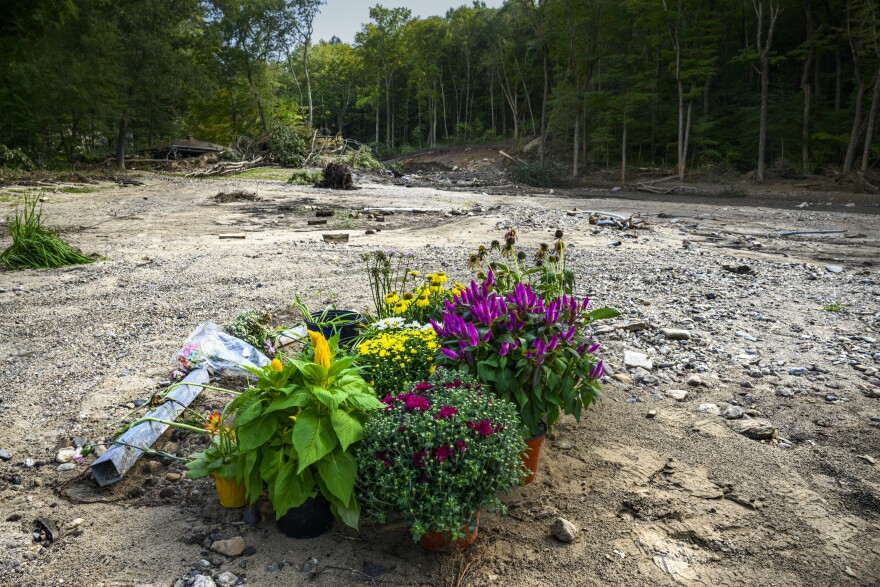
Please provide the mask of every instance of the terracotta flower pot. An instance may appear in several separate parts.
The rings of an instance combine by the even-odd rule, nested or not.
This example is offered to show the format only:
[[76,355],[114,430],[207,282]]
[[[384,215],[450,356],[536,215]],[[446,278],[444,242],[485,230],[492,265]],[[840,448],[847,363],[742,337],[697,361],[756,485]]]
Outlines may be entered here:
[[528,448],[522,453],[523,465],[523,471],[531,473],[523,480],[523,484],[530,484],[536,479],[540,455],[542,445],[546,436],[546,426],[542,421],[542,433],[525,441]]
[[477,512],[473,527],[464,526],[462,530],[468,533],[465,537],[452,541],[449,533],[434,531],[424,534],[420,539],[421,546],[427,550],[433,552],[451,550],[463,550],[475,542],[478,533],[478,529],[480,512]]
[[230,508],[236,508],[245,506],[247,504],[246,489],[245,485],[237,480],[224,478],[212,473],[220,503],[223,507]]

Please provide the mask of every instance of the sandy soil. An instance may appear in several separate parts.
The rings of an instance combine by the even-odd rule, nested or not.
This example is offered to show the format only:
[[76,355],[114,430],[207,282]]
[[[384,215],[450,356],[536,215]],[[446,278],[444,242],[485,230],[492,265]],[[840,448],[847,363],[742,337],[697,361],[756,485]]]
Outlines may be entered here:
[[[873,458],[880,458],[880,274],[880,208],[874,202],[802,190],[779,197],[647,199],[646,194],[602,190],[504,195],[372,183],[346,194],[256,180],[190,180],[145,174],[146,186],[122,188],[108,182],[92,193],[47,193],[47,216],[75,246],[107,258],[92,265],[51,270],[0,273],[0,355],[5,378],[0,388],[0,447],[12,454],[0,467],[0,582],[4,585],[174,585],[198,572],[216,577],[229,570],[247,585],[736,585],[874,585],[880,583],[880,478]],[[220,508],[209,480],[168,481],[178,465],[144,458],[124,481],[101,493],[89,480],[86,464],[60,473],[54,455],[79,435],[94,442],[110,437],[131,400],[148,396],[169,377],[173,354],[194,326],[205,320],[226,321],[244,309],[258,306],[285,316],[294,292],[305,294],[309,304],[361,308],[368,302],[359,256],[377,247],[413,251],[426,270],[439,269],[464,280],[468,252],[515,225],[524,242],[535,245],[564,228],[579,284],[597,306],[615,305],[624,315],[597,330],[611,369],[603,399],[580,424],[566,418],[545,446],[538,481],[508,494],[509,516],[483,515],[477,547],[461,556],[428,554],[412,542],[405,527],[364,522],[360,534],[336,525],[330,534],[308,542],[284,538],[267,520],[254,527],[243,524],[241,511]],[[574,209],[642,214],[650,229],[627,232],[593,226]],[[758,441],[739,433],[744,421],[697,411],[710,402],[723,412],[741,406],[747,417],[767,419],[775,429],[775,438]],[[255,553],[229,559],[206,548],[217,537],[242,536]],[[441,213],[385,215],[382,223],[351,212],[367,206],[442,208]],[[62,536],[48,547],[34,544],[31,534],[40,515],[56,520]],[[551,524],[560,515],[583,529],[577,542],[565,544],[552,537]],[[221,190],[256,190],[259,201],[217,203],[213,197]],[[651,372],[625,367],[624,350],[641,352],[654,360]],[[774,230],[847,229],[846,235],[773,236]],[[316,205],[336,210],[327,227],[307,226]],[[686,328],[692,337],[679,343],[660,337],[660,328]],[[350,233],[347,245],[324,244],[321,233]],[[208,391],[195,404],[208,409],[220,401]],[[185,444],[169,436],[160,447],[173,453]],[[749,274],[731,273],[723,265],[752,267]],[[11,210],[17,196],[0,205],[0,214]],[[245,239],[220,240],[227,233],[245,234]],[[666,392],[687,391],[680,402]]]

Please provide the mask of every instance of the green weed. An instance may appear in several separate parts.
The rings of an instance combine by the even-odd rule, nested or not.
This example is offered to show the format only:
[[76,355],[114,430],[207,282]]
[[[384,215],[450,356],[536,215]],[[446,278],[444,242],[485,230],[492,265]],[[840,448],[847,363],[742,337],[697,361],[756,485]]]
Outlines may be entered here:
[[34,268],[52,268],[75,264],[92,263],[93,259],[82,255],[57,236],[56,231],[44,227],[44,220],[41,205],[38,209],[38,198],[34,196],[26,196],[22,209],[16,209],[15,216],[8,219],[9,232],[12,238],[12,245],[0,254],[0,265],[11,269]]

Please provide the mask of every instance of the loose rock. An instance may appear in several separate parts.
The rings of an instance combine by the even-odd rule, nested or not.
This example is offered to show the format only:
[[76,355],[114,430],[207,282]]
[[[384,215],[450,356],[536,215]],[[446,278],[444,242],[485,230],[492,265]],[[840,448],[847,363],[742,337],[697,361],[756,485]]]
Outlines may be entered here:
[[738,431],[749,438],[757,440],[772,439],[776,432],[776,428],[767,420],[759,418],[743,421]]
[[65,448],[58,451],[55,458],[56,462],[61,463],[69,463],[73,461],[74,456],[76,453],[76,449],[72,448]]
[[228,571],[221,573],[217,578],[217,582],[220,587],[233,587],[238,581],[238,577],[234,574]]
[[561,517],[556,519],[553,525],[552,530],[554,536],[561,541],[568,543],[575,541],[579,534],[579,529],[571,522]]
[[229,557],[235,557],[241,555],[244,551],[246,547],[245,541],[242,537],[238,536],[227,540],[219,540],[212,543],[210,548],[214,551]]
[[629,368],[635,369],[640,368],[650,371],[653,369],[653,361],[644,354],[633,351],[626,350],[624,353],[624,365]]
[[739,419],[743,417],[745,411],[741,407],[733,405],[729,405],[721,415],[726,419]]
[[721,414],[721,410],[716,404],[712,403],[705,403],[699,405],[697,409],[698,412],[717,416]]
[[196,580],[192,583],[192,587],[218,587],[214,581],[210,576],[202,575],[197,575],[193,578]]
[[667,396],[677,401],[683,401],[687,398],[688,392],[684,390],[679,390],[673,389],[675,390],[667,390],[665,393]]
[[671,340],[690,340],[691,336],[690,331],[682,329],[677,329],[665,328],[661,329],[661,333],[666,339]]

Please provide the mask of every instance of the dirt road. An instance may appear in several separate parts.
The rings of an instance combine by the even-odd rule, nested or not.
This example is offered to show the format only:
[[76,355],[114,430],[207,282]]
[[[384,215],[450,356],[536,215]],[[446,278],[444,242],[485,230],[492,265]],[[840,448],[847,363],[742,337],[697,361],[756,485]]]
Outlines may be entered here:
[[[880,439],[880,208],[866,200],[850,208],[844,196],[802,192],[767,204],[698,198],[659,202],[634,193],[603,190],[508,195],[373,183],[346,194],[259,180],[190,180],[146,174],[141,188],[100,184],[88,193],[45,192],[47,218],[74,245],[106,259],[91,265],[51,270],[0,273],[0,351],[5,379],[0,387],[0,448],[11,453],[0,464],[0,583],[7,585],[176,585],[197,573],[253,585],[444,585],[464,576],[467,585],[876,585],[880,580]],[[596,333],[611,369],[603,398],[580,424],[565,418],[543,454],[539,480],[508,495],[509,516],[483,515],[477,549],[460,558],[424,553],[401,525],[380,526],[365,520],[360,534],[339,526],[322,538],[299,542],[279,535],[270,521],[245,526],[241,512],[220,509],[209,480],[174,480],[178,464],[145,458],[125,481],[101,493],[89,483],[86,464],[59,472],[55,454],[79,437],[94,442],[109,438],[132,400],[148,396],[170,375],[171,355],[202,320],[224,321],[253,306],[287,317],[294,291],[316,307],[329,303],[359,309],[369,302],[359,256],[378,247],[412,251],[425,270],[442,269],[456,279],[467,279],[467,255],[514,226],[531,247],[563,228],[580,289],[598,306],[614,305],[624,313]],[[642,215],[648,229],[626,231],[591,225],[583,210]],[[219,537],[243,536],[253,553],[230,559],[207,548]],[[62,536],[48,547],[33,543],[34,520],[42,515],[57,522]],[[577,542],[560,543],[549,530],[558,516],[583,529]],[[383,214],[381,222],[357,211],[365,207],[440,208],[442,212]],[[256,201],[216,202],[218,191],[256,191]],[[774,231],[844,229],[844,234],[779,237]],[[624,365],[625,350],[651,359],[651,369]],[[325,226],[308,226],[317,207],[335,210]],[[321,233],[349,233],[348,245],[324,244]],[[10,211],[21,194],[6,190],[0,213]],[[670,340],[660,330],[686,329],[687,340]],[[206,391],[196,404],[207,409],[221,401]],[[184,441],[168,437],[161,447],[172,454]],[[758,441],[739,431],[761,422]],[[6,247],[9,235],[0,228],[0,246]],[[219,239],[234,232],[245,239]]]

